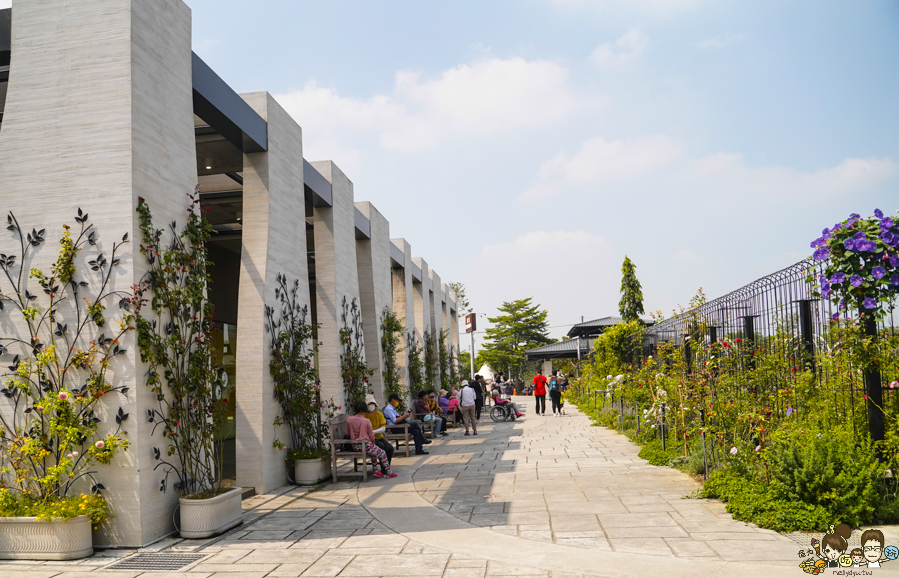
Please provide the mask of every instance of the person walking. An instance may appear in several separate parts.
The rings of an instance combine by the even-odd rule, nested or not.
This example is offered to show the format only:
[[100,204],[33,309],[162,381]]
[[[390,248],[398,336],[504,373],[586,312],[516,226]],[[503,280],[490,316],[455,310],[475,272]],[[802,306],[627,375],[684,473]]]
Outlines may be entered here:
[[463,416],[465,431],[464,436],[470,436],[469,429],[473,429],[474,435],[478,435],[477,432],[476,395],[475,388],[468,382],[463,382],[463,386],[458,395],[458,399],[460,404],[460,410]]
[[549,393],[551,400],[553,415],[555,417],[561,417],[562,411],[561,399],[562,395],[562,380],[557,370],[553,370],[549,383]]
[[542,370],[538,370],[537,374],[533,380],[533,392],[536,402],[536,415],[545,415],[545,409],[547,378],[542,374]]

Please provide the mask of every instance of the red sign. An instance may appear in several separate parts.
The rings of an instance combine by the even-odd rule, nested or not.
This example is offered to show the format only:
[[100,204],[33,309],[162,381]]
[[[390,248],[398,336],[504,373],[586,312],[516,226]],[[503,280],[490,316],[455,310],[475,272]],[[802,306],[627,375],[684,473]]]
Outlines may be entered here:
[[476,331],[476,314],[472,313],[465,316],[465,328],[466,326],[465,332],[470,333]]

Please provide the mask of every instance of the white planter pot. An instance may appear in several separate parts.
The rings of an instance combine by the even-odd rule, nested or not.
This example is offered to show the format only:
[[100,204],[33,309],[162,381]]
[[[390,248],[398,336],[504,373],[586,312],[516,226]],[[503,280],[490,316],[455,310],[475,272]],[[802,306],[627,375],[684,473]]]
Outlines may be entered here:
[[181,527],[180,534],[182,538],[195,539],[211,537],[222,533],[242,523],[242,512],[241,505],[243,488],[235,488],[214,498],[202,499],[179,498]]
[[86,516],[79,516],[68,521],[38,521],[33,517],[16,517],[0,518],[0,559],[55,560],[70,560],[84,558],[93,554],[90,518]]
[[296,484],[301,485],[314,485],[330,476],[330,468],[331,464],[329,458],[302,459],[297,459],[295,463],[294,479]]

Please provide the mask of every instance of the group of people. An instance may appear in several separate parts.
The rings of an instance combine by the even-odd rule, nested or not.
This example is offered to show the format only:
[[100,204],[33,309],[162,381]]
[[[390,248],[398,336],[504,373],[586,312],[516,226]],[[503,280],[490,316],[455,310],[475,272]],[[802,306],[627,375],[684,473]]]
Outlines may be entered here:
[[[418,392],[413,406],[414,414],[408,411],[400,413],[401,398],[396,394],[391,394],[386,405],[380,411],[374,395],[368,394],[364,401],[358,401],[352,407],[354,414],[347,419],[347,435],[349,439],[369,441],[364,450],[371,459],[374,477],[391,478],[396,476],[391,467],[394,449],[384,433],[401,433],[403,424],[408,425],[410,435],[415,446],[415,455],[429,455],[424,446],[433,442],[425,437],[421,422],[432,423],[435,435],[446,436],[447,417],[455,415],[457,423],[462,422],[465,429],[464,436],[478,435],[477,426],[485,400],[486,382],[483,376],[477,374],[471,381],[462,381],[460,389],[453,387],[451,393],[442,388],[438,393],[425,390]],[[501,390],[495,386],[492,393],[495,404],[509,403],[516,417],[523,415],[512,401],[502,399]],[[362,451],[362,443],[357,443],[353,445],[354,451]]]
[[536,402],[536,415],[545,415],[547,392],[550,396],[552,411],[554,417],[560,417],[565,414],[563,398],[564,393],[567,391],[569,383],[568,378],[557,370],[553,370],[549,379],[545,375],[539,370],[533,380],[533,392]]

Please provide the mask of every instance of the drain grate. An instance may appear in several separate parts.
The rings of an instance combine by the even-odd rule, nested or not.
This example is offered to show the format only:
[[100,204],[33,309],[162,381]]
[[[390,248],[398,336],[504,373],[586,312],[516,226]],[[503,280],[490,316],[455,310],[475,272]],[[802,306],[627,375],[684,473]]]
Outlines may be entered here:
[[204,558],[207,555],[201,554],[173,553],[146,553],[132,556],[106,567],[105,570],[133,570],[156,571],[170,571],[179,570]]
[[[784,535],[801,546],[810,547],[812,537],[820,541],[826,532],[811,533],[801,532],[792,532]],[[858,529],[852,531],[848,542],[847,552],[854,548],[861,547],[860,540],[862,531]]]

